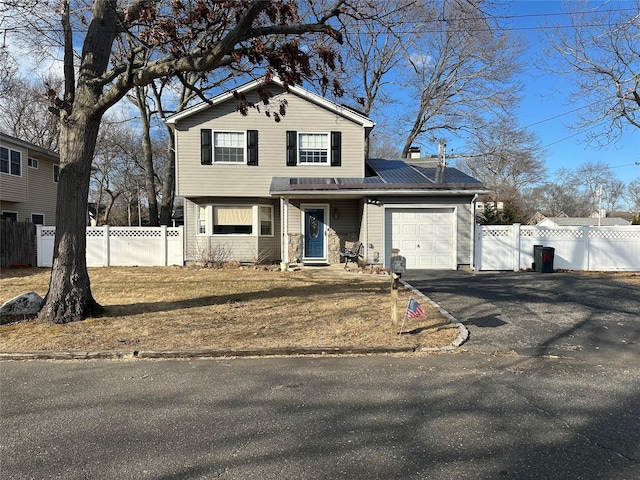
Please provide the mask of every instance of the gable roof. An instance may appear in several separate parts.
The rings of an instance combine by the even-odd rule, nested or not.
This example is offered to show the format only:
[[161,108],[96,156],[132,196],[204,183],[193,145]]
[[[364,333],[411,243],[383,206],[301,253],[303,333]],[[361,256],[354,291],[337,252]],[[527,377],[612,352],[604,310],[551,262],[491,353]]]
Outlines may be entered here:
[[59,155],[57,152],[38,146],[34,144],[18,138],[7,134],[3,132],[0,132],[0,140],[5,142],[12,143],[28,150],[42,154],[53,158],[50,159],[55,162],[53,163],[59,162]]
[[338,193],[347,194],[393,194],[398,193],[414,195],[444,195],[463,194],[467,195],[489,193],[481,182],[452,167],[423,167],[408,164],[402,160],[368,159],[366,163],[368,176],[361,178],[344,178],[326,177],[308,178],[286,177],[274,177],[271,184],[270,193],[276,195],[318,194],[323,193],[334,194]]
[[291,86],[285,87],[284,83],[276,76],[267,81],[263,78],[249,82],[241,86],[214,97],[208,101],[197,104],[183,111],[170,116],[164,121],[170,125],[174,125],[179,121],[203,110],[235,98],[234,94],[244,94],[258,88],[260,86],[270,84],[274,84],[283,88],[295,95],[365,127],[373,128],[376,125],[368,117],[342,105],[340,105],[310,91],[298,86]]

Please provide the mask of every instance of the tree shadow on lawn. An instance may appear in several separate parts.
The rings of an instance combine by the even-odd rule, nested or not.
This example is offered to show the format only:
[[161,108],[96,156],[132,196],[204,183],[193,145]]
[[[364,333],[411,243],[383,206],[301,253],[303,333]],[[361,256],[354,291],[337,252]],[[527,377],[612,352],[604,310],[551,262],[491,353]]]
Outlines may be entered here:
[[118,317],[124,315],[135,315],[147,313],[154,313],[175,311],[192,308],[212,306],[242,302],[249,302],[259,300],[270,299],[276,302],[296,298],[302,301],[312,295],[320,293],[324,296],[344,295],[346,291],[353,289],[353,294],[358,296],[377,295],[383,294],[389,288],[385,285],[364,285],[349,283],[336,284],[318,281],[311,285],[292,287],[277,287],[271,289],[220,295],[214,295],[171,301],[139,302],[128,304],[103,304],[104,312],[100,317]]

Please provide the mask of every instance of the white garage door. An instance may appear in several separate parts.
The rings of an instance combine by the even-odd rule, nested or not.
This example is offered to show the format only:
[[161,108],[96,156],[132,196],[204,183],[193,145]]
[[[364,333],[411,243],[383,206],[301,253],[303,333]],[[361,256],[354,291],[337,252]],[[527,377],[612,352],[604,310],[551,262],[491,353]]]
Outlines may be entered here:
[[445,208],[433,209],[387,209],[385,221],[386,258],[388,264],[392,248],[398,248],[401,255],[406,258],[406,265],[408,269],[455,269],[454,210]]

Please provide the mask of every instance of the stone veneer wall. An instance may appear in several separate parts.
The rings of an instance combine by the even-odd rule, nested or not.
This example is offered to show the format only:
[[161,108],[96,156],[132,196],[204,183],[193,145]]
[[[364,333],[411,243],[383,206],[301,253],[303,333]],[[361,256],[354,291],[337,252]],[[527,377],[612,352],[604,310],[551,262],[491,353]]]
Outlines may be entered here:
[[[351,247],[359,238],[358,233],[336,233],[332,228],[329,232],[328,245],[328,260],[330,264],[337,264],[342,262],[343,260],[340,256],[340,252],[346,247]],[[289,258],[292,263],[297,259],[302,259],[302,247],[301,234],[289,234]]]

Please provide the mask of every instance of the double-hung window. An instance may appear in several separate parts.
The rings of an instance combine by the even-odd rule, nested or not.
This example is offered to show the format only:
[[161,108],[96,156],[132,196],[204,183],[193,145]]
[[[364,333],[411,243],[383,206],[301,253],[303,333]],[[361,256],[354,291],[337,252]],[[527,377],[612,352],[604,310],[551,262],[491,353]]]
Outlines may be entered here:
[[53,181],[54,183],[58,183],[59,181],[60,167],[57,165],[53,165]]
[[21,176],[21,152],[4,147],[0,147],[0,172],[16,176]]
[[273,207],[269,206],[259,206],[259,212],[260,236],[273,236]]
[[329,146],[329,133],[299,133],[298,137],[299,153],[298,160],[300,164],[327,164],[328,160]]
[[245,163],[245,145],[246,145],[244,132],[214,132],[214,152],[213,163]]

